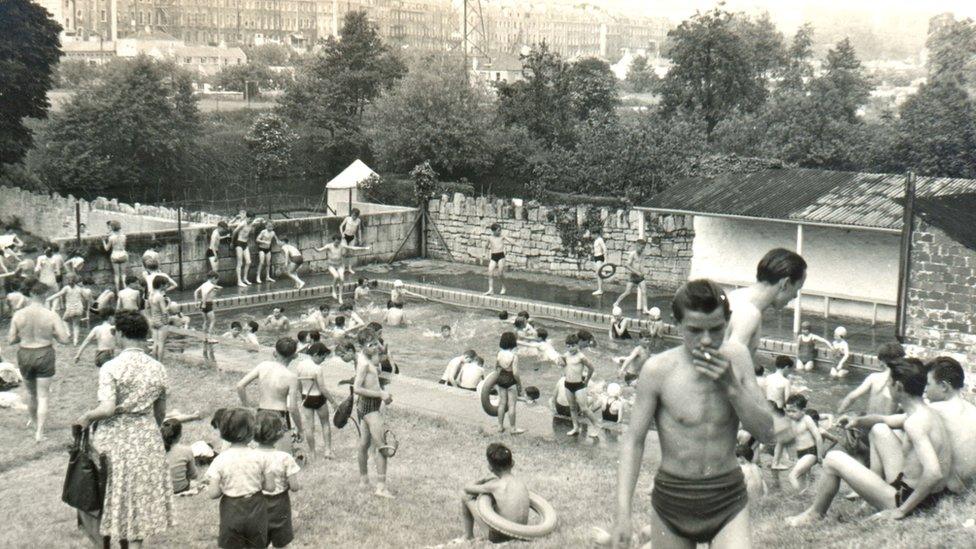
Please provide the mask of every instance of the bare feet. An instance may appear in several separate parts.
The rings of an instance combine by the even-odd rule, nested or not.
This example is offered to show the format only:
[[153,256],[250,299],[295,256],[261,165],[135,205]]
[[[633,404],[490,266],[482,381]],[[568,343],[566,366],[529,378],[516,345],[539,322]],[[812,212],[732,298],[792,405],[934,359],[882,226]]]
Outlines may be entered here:
[[602,295],[605,293],[601,290],[593,291],[591,295],[598,296]]
[[268,282],[276,282],[276,279],[270,277],[270,276],[266,278],[267,283]]
[[512,434],[515,435],[525,434],[526,430],[521,428],[516,428],[512,430]]
[[242,288],[246,288],[248,286],[243,282],[238,282],[238,287]]
[[483,293],[485,294],[482,295],[490,295],[494,292],[492,291],[494,290],[490,289]]
[[360,490],[365,491],[367,491],[372,490],[372,486],[369,481],[367,477],[363,477],[360,479],[359,486]]
[[588,429],[588,436],[591,438],[599,438],[600,435],[598,430],[594,428],[590,428],[592,429]]
[[798,479],[791,475],[788,480],[790,484],[793,488],[799,492],[800,490],[801,492],[801,487]]
[[386,488],[384,487],[378,487],[374,493],[375,496],[384,498],[389,499],[394,499],[397,497]]
[[567,432],[566,435],[569,436],[575,436],[579,434],[581,429],[577,428],[573,428],[573,429]]
[[824,518],[812,510],[808,510],[800,514],[786,519],[787,526],[795,527],[814,523]]
[[35,433],[35,443],[39,443],[43,441],[47,439],[46,438],[43,434],[43,433],[39,431]]
[[259,277],[257,277],[255,282],[258,284],[261,284],[262,282],[261,278]]
[[302,281],[298,283],[296,287],[297,289],[301,289],[305,287],[306,283],[307,282]]

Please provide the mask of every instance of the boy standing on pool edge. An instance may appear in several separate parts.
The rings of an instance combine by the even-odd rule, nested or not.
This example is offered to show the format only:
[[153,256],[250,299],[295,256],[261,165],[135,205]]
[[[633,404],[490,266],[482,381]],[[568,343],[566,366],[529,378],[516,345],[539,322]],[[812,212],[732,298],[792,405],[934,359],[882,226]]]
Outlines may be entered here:
[[501,283],[501,289],[499,293],[505,295],[506,291],[504,280],[504,276],[506,263],[505,259],[506,255],[504,249],[505,244],[513,245],[515,243],[503,236],[501,226],[497,223],[493,223],[490,228],[492,234],[488,237],[487,248],[489,256],[488,273],[489,287],[485,294],[488,295],[494,293],[494,277],[496,272]]
[[743,475],[735,456],[736,438],[740,420],[744,429],[763,442],[770,443],[774,440],[773,417],[758,387],[749,350],[737,341],[723,341],[731,312],[727,296],[713,281],[701,279],[688,282],[679,289],[672,302],[672,312],[682,334],[683,344],[651,357],[641,369],[632,419],[622,441],[617,484],[617,505],[614,546],[626,547],[631,539],[632,500],[643,457],[647,433],[653,419],[657,424],[662,458],[652,492],[651,543],[652,547],[679,547],[705,543],[720,547],[747,548],[751,546],[748,501]]

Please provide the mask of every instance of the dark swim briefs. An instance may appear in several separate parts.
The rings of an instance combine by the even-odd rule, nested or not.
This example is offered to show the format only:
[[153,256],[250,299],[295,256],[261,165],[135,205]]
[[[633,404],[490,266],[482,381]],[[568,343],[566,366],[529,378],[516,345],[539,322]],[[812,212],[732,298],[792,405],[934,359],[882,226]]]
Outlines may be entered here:
[[205,257],[208,259],[217,256],[216,252],[212,249],[208,248],[206,252]]
[[103,365],[114,358],[114,351],[110,349],[108,350],[98,350],[95,357],[95,365],[100,368]]
[[299,266],[303,264],[304,260],[303,256],[298,255],[294,255],[289,258],[291,262],[297,266]]
[[29,380],[34,380],[40,378],[49,378],[55,375],[56,356],[52,345],[40,348],[19,348],[17,352],[17,364],[23,378]]
[[357,418],[362,421],[368,414],[380,412],[382,401],[380,398],[373,397],[359,396],[357,399]]
[[807,455],[811,455],[817,457],[816,446],[812,446],[807,448],[797,450],[797,460]]
[[325,396],[321,394],[316,395],[303,395],[303,407],[310,409],[316,410],[321,408],[327,403]]
[[213,302],[206,302],[208,303],[204,303],[200,310],[204,313],[209,313],[213,311],[214,310],[214,306]]
[[631,273],[629,279],[632,284],[638,284],[643,283],[645,279],[644,276],[635,273]]
[[594,255],[593,257],[593,261],[595,262],[602,263],[606,260],[604,255]]
[[347,244],[351,244],[354,240],[355,239],[355,235],[343,235],[344,240]]
[[564,384],[565,389],[569,392],[574,394],[581,390],[586,389],[587,383],[583,381],[577,382],[573,382],[566,381]]
[[[895,500],[896,506],[900,507],[914,492],[915,489],[904,482],[904,473],[899,473],[898,477],[890,485],[896,489]],[[912,512],[930,509],[936,506],[942,498],[948,494],[947,490],[943,488],[942,490],[928,494],[921,502],[919,502]]]
[[496,253],[492,253],[490,256],[490,260],[494,262],[498,262],[506,257],[504,252],[500,252]]
[[496,379],[496,385],[501,388],[506,389],[510,388],[516,384],[516,380],[513,373],[509,370],[504,369],[500,369],[499,373]]
[[735,517],[748,505],[748,497],[743,474],[739,466],[727,472],[709,477],[692,479],[682,478],[660,470],[655,477],[652,495],[652,506],[661,519],[671,532],[680,537],[699,543],[708,543]]

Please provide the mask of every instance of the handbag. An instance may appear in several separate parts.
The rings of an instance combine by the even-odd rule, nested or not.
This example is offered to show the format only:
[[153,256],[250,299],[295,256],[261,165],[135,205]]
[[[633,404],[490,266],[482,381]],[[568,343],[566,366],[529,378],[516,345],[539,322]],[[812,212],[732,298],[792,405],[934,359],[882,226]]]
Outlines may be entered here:
[[351,416],[354,402],[354,397],[353,388],[350,384],[350,394],[336,409],[333,419],[333,424],[336,428],[341,429],[345,426]]
[[73,508],[90,513],[96,513],[102,510],[107,469],[104,456],[100,456],[99,463],[92,459],[89,438],[89,429],[83,429],[76,424],[73,428],[73,443],[69,450],[69,460],[62,492],[62,500]]

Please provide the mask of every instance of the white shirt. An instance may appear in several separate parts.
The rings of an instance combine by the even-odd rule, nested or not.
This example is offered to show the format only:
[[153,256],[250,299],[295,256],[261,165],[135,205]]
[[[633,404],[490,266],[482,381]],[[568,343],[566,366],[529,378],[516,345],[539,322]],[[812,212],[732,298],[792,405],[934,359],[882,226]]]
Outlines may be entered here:
[[239,497],[249,496],[262,491],[265,465],[265,453],[255,449],[236,447],[230,447],[218,454],[210,465],[206,475],[209,480],[218,484],[224,496]]
[[300,472],[300,468],[291,454],[283,451],[271,449],[258,449],[257,451],[264,454],[264,476],[274,483],[274,491],[264,491],[264,495],[273,496],[283,493],[289,489],[287,478],[292,476]]

